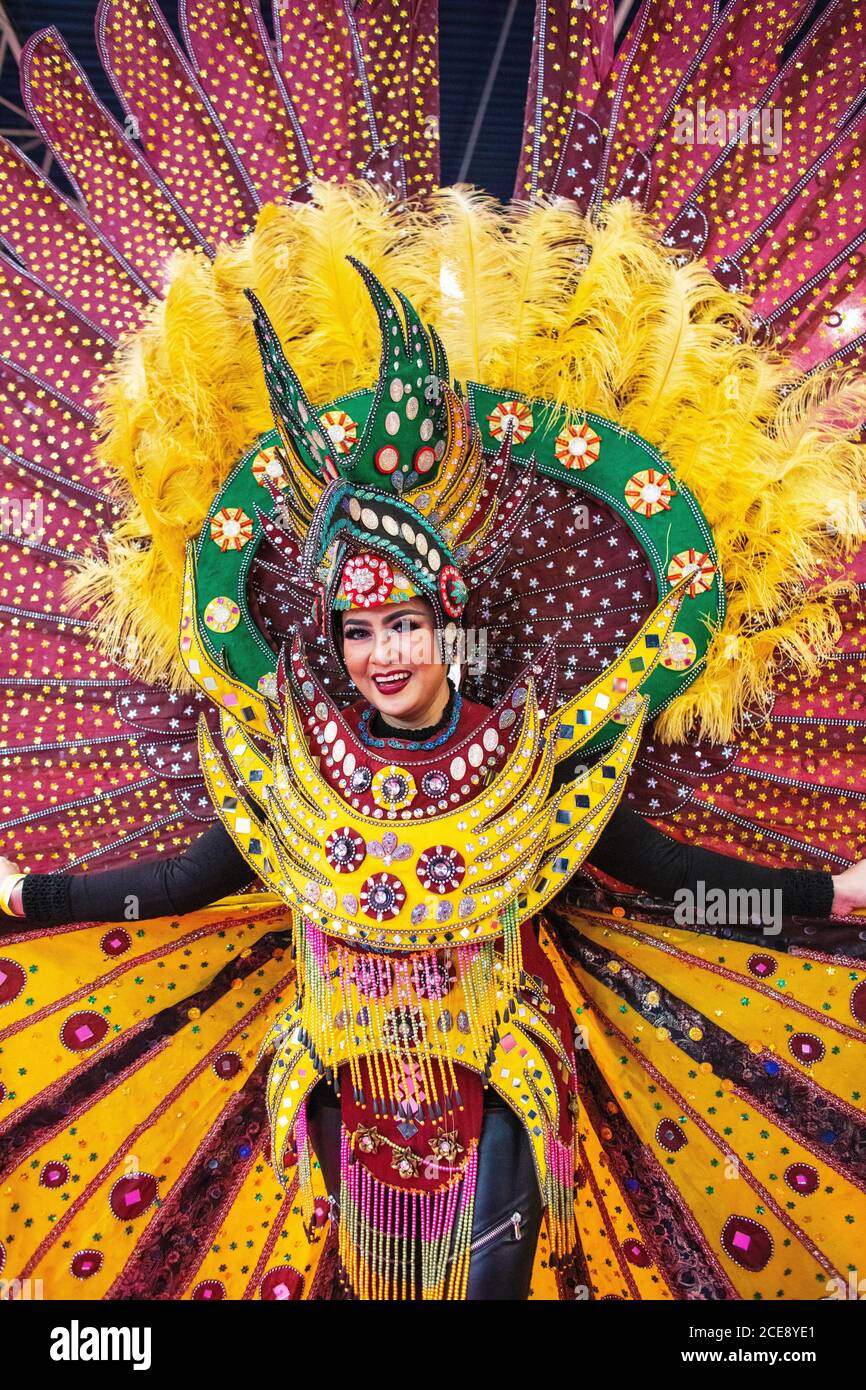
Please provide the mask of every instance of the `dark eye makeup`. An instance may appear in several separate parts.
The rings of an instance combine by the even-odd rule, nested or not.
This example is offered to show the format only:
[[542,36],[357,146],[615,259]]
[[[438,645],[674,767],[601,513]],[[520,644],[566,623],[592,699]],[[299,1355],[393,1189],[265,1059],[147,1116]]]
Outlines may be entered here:
[[[400,633],[404,633],[419,630],[422,626],[422,620],[417,614],[411,613],[398,614],[392,619],[388,620],[387,626],[390,630]],[[372,636],[372,630],[367,626],[355,623],[348,623],[343,630],[343,639],[351,641],[362,640]]]

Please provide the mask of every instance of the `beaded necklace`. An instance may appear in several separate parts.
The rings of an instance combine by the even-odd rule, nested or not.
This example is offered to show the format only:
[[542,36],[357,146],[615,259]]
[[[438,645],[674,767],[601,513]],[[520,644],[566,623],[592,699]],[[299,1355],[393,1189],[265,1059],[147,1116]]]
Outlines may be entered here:
[[[452,737],[458,725],[462,710],[462,696],[449,681],[450,693],[449,700],[441,717],[434,725],[421,729],[400,730],[388,725],[374,705],[368,705],[360,717],[358,731],[361,742],[366,746],[377,748],[387,747],[398,751],[409,743],[420,751],[429,751],[443,744]],[[371,732],[370,725],[374,717],[383,736],[378,738]]]

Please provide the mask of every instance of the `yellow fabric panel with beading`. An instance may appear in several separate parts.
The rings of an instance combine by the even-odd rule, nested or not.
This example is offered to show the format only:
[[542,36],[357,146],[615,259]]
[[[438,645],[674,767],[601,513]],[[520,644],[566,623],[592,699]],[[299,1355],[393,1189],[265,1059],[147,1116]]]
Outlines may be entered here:
[[[256,1064],[257,1050],[271,1011],[286,995],[289,968],[280,950],[242,978],[240,973],[214,1002],[201,1009],[191,1009],[184,1025],[115,1083],[109,1069],[105,1084],[72,1115],[72,1122],[28,1152],[9,1173],[3,1189],[21,1198],[6,1215],[4,1235],[9,1253],[14,1251],[14,1276],[43,1278],[47,1297],[104,1298],[163,1205],[170,1201],[176,1183],[185,1178],[203,1137],[214,1129],[231,1098],[243,1088]],[[163,1008],[178,995],[171,985],[187,962],[172,961],[163,990],[129,971],[85,1002],[96,1012],[127,1022],[148,1017],[146,1008],[134,1009],[137,998]],[[54,1085],[63,1073],[64,1049],[57,1036],[71,1010],[62,998],[52,1012],[31,1024],[19,1037],[27,1052],[27,1069],[37,1090]],[[115,1215],[110,1204],[111,1189],[120,1178],[154,1174],[158,1202],[126,1222]],[[210,937],[211,962],[198,962],[209,980],[219,972],[230,944],[245,950],[270,924],[251,919],[248,932],[232,930],[225,945]],[[97,1249],[104,1256],[99,1270],[83,1284],[69,1273],[70,1250]],[[62,1158],[70,1173],[62,1189],[40,1183],[40,1171]],[[214,1061],[228,1048],[241,1063],[233,1075],[214,1075]],[[225,914],[210,911],[185,920],[191,926],[197,919],[218,934]],[[189,993],[202,987],[202,972],[189,969]],[[156,934],[170,929],[165,922],[147,923]],[[3,1074],[9,1076],[7,1051],[3,1048]],[[97,1054],[95,1048],[86,1053],[88,1064]]]
[[582,1105],[577,1116],[579,1151],[579,1180],[575,1193],[575,1216],[582,1252],[591,1284],[583,1297],[603,1298],[608,1295],[624,1299],[670,1300],[673,1295],[657,1264],[641,1267],[629,1262],[624,1248],[627,1241],[639,1238],[640,1231],[631,1208],[631,1200],[604,1153],[603,1139]]
[[[68,1049],[59,1038],[65,1018],[79,1011],[94,1012],[107,1021],[106,1045],[196,991],[273,928],[273,922],[258,914],[253,904],[249,922],[237,923],[237,909],[213,907],[204,912],[186,915],[181,920],[161,919],[125,924],[132,939],[131,949],[115,960],[107,956],[100,944],[110,933],[106,925],[52,933],[34,961],[34,943],[28,939],[3,941],[2,956],[28,970],[28,986],[0,1014],[0,1041],[4,1079],[14,1075],[14,1088],[7,1083],[4,1118],[26,1104],[47,1086],[73,1081],[82,1065],[82,1056],[92,1060],[93,1051],[82,1053]],[[222,926],[228,916],[234,919],[227,929]]]
[[[304,1276],[302,1297],[307,1298],[324,1250],[326,1227],[308,1238],[294,1183],[287,1190],[281,1187],[269,1162],[266,1146],[262,1146],[256,1162],[248,1173],[209,1249],[180,1298],[190,1299],[198,1283],[214,1280],[224,1285],[227,1300],[255,1299],[260,1290],[261,1275],[264,1269],[290,1266]],[[317,1163],[313,1172],[317,1195],[325,1197],[325,1185]]]
[[[592,1056],[640,1141],[653,1153],[684,1204],[709,1240],[721,1266],[739,1298],[767,1297],[769,1276],[775,1299],[819,1298],[826,1295],[828,1283],[848,1270],[857,1229],[866,1224],[866,1194],[826,1160],[796,1142],[770,1111],[717,1075],[709,1061],[697,1062],[671,1040],[667,1028],[657,1028],[618,995],[578,965],[568,963],[548,941],[546,946],[576,1019],[590,1032]],[[722,1229],[733,1215],[757,1222],[769,1233],[773,1249],[772,1276],[745,1268],[732,1261],[721,1244]],[[819,1185],[805,1206],[782,1180],[782,1170],[792,1163],[810,1163],[819,1175]],[[572,923],[591,938],[602,940],[625,958],[626,940],[620,953],[617,922],[592,921],[575,912]],[[673,1119],[687,1140],[677,1152],[665,1151],[656,1134],[661,1119]],[[715,989],[698,967],[692,967],[708,1018],[714,1016]],[[655,982],[672,988],[682,980],[669,977],[666,960],[656,963]],[[616,959],[608,964],[611,980],[626,965]],[[778,1012],[779,1002],[767,1001],[762,1013]]]
[[[717,1025],[756,1053],[766,1050],[783,1064],[810,1077],[810,1082],[864,1113],[866,1125],[866,1085],[863,1078],[866,1059],[866,1030],[852,1017],[850,1001],[853,990],[866,973],[841,962],[777,954],[775,971],[765,982],[748,973],[747,960],[758,951],[762,957],[772,958],[756,928],[756,945],[717,939],[711,935],[644,924],[622,923],[615,929],[588,917],[582,929],[585,936],[614,950],[622,962],[630,962],[653,979],[664,979],[665,987],[686,1004],[705,1013]],[[806,1066],[791,1051],[789,1039],[804,1032],[820,1041],[823,1056]]]

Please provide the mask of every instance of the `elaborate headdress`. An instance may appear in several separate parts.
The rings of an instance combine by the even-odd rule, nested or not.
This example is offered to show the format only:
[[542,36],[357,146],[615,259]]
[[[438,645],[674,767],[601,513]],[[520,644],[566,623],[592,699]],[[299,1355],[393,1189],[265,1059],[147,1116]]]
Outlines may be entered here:
[[490,467],[485,462],[478,433],[448,378],[447,357],[435,329],[424,326],[407,298],[397,291],[393,300],[371,272],[349,257],[362,276],[376,309],[382,341],[379,375],[373,391],[318,413],[309,402],[261,303],[250,290],[246,293],[255,310],[254,325],[281,447],[276,475],[267,481],[276,507],[273,516],[257,509],[263,532],[284,558],[286,591],[300,618],[308,618],[314,601],[318,624],[338,660],[330,619],[333,610],[367,606],[421,594],[431,602],[441,630],[461,620],[471,585],[491,579],[507,554],[509,540],[526,504],[533,470],[525,470],[519,487],[506,490],[511,436],[507,431]]
[[[554,651],[532,604],[534,589],[549,594],[554,557],[545,555],[545,535],[524,548],[542,516],[554,544],[574,551],[581,520],[580,492],[617,513],[647,559],[647,599],[663,597],[689,579],[673,651],[640,675],[651,718],[698,674],[713,626],[724,613],[724,592],[708,526],[687,489],[674,483],[662,457],[642,439],[610,421],[491,386],[469,383],[464,399],[450,380],[445,351],[435,329],[424,324],[404,294],[390,294],[370,271],[351,258],[375,307],[381,343],[376,383],[314,407],[261,301],[246,290],[276,427],[242,457],[214,502],[196,548],[189,547],[180,649],[187,670],[218,704],[238,714],[252,731],[273,736],[268,701],[278,699],[277,660],[281,644],[295,632],[318,647],[310,659],[339,705],[342,660],[332,620],[334,610],[422,594],[431,602],[447,648],[461,620],[483,632],[500,598],[491,582],[509,559],[530,640],[518,644],[496,619],[497,661],[473,682],[472,697],[494,705],[529,668],[538,676]],[[590,591],[574,563],[556,578],[557,609],[566,630]],[[554,673],[560,700],[581,692],[587,668],[573,655]],[[629,611],[620,621],[624,643],[638,630],[639,613]],[[512,604],[515,586],[501,584],[501,598]],[[261,564],[269,582],[253,582]]]

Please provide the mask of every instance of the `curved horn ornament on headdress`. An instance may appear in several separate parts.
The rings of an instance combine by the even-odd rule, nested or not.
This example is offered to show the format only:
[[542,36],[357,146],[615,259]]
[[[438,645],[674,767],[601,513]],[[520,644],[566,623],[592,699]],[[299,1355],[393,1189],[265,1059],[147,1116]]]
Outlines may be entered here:
[[[425,328],[410,302],[399,291],[393,299],[370,271],[349,257],[363,279],[376,311],[382,341],[379,376],[363,429],[348,443],[341,412],[325,412],[324,425],[308,400],[261,302],[248,291],[271,404],[287,462],[288,484],[276,492],[276,515],[260,521],[269,539],[289,561],[285,578],[291,592],[319,592],[319,622],[334,659],[342,661],[329,618],[333,609],[354,606],[344,580],[344,566],[355,556],[375,556],[382,564],[367,576],[368,583],[378,593],[377,578],[386,577],[379,601],[396,598],[420,592],[432,603],[439,630],[461,617],[469,594],[468,574],[489,580],[506,555],[509,537],[523,513],[532,484],[532,469],[525,470],[516,487],[506,488],[511,439],[507,438],[490,468],[484,460],[478,434],[446,376],[448,361],[435,329]],[[304,541],[300,553],[288,538],[278,539],[281,526]]]

